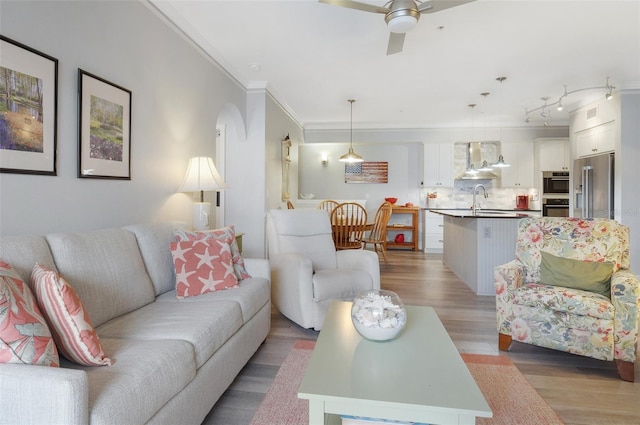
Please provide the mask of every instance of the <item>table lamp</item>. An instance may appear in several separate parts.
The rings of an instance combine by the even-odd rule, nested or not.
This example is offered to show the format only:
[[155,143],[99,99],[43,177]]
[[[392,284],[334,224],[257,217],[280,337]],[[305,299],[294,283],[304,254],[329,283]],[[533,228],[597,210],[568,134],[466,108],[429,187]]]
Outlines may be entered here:
[[209,229],[211,204],[208,202],[204,202],[204,191],[219,191],[229,188],[218,172],[211,157],[194,157],[189,160],[188,168],[183,182],[178,192],[200,192],[200,202],[194,202],[193,211],[193,230],[205,230]]

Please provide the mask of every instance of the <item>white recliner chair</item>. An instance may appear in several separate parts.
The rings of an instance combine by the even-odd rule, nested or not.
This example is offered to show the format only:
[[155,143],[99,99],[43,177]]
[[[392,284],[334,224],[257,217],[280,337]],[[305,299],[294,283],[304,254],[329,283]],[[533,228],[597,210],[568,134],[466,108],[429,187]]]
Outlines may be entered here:
[[267,230],[268,252],[271,269],[271,284],[272,302],[281,313],[304,328],[321,329],[330,303],[335,300],[350,300],[361,291],[380,288],[380,273],[378,255],[372,251],[360,250],[335,251],[329,217],[325,211],[310,209],[295,209],[293,210],[272,210],[267,213]]

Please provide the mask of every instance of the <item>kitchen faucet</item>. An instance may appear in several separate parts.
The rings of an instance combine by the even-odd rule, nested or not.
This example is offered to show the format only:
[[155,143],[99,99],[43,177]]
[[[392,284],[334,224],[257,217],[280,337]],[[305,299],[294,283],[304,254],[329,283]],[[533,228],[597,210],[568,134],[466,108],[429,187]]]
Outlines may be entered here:
[[483,191],[484,199],[488,198],[488,194],[486,189],[484,185],[482,184],[478,184],[474,187],[473,192],[473,200],[472,209],[474,216],[480,207],[478,203],[477,204],[476,196],[480,187]]

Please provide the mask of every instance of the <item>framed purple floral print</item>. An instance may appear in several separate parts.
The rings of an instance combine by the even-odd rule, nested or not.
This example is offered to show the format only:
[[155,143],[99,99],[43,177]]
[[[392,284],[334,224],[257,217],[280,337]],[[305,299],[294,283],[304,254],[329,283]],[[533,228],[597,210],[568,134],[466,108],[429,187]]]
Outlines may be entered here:
[[57,100],[57,85],[58,63],[57,59],[10,39],[0,35],[0,172],[5,173],[56,175]]
[[89,73],[79,68],[78,77],[79,99],[79,157],[78,178],[116,179],[131,180],[130,154],[131,150],[131,91]]

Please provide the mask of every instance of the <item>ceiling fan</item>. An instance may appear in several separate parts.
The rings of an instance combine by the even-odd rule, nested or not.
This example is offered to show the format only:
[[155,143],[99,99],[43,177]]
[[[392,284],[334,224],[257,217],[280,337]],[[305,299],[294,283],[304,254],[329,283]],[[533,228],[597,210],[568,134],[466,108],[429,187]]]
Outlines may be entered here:
[[374,13],[380,13],[385,15],[385,21],[391,33],[388,44],[387,55],[397,54],[401,52],[403,48],[405,33],[414,28],[422,13],[435,13],[453,7],[469,3],[476,0],[391,0],[381,7],[375,5],[348,0],[318,0],[322,3],[344,7]]

